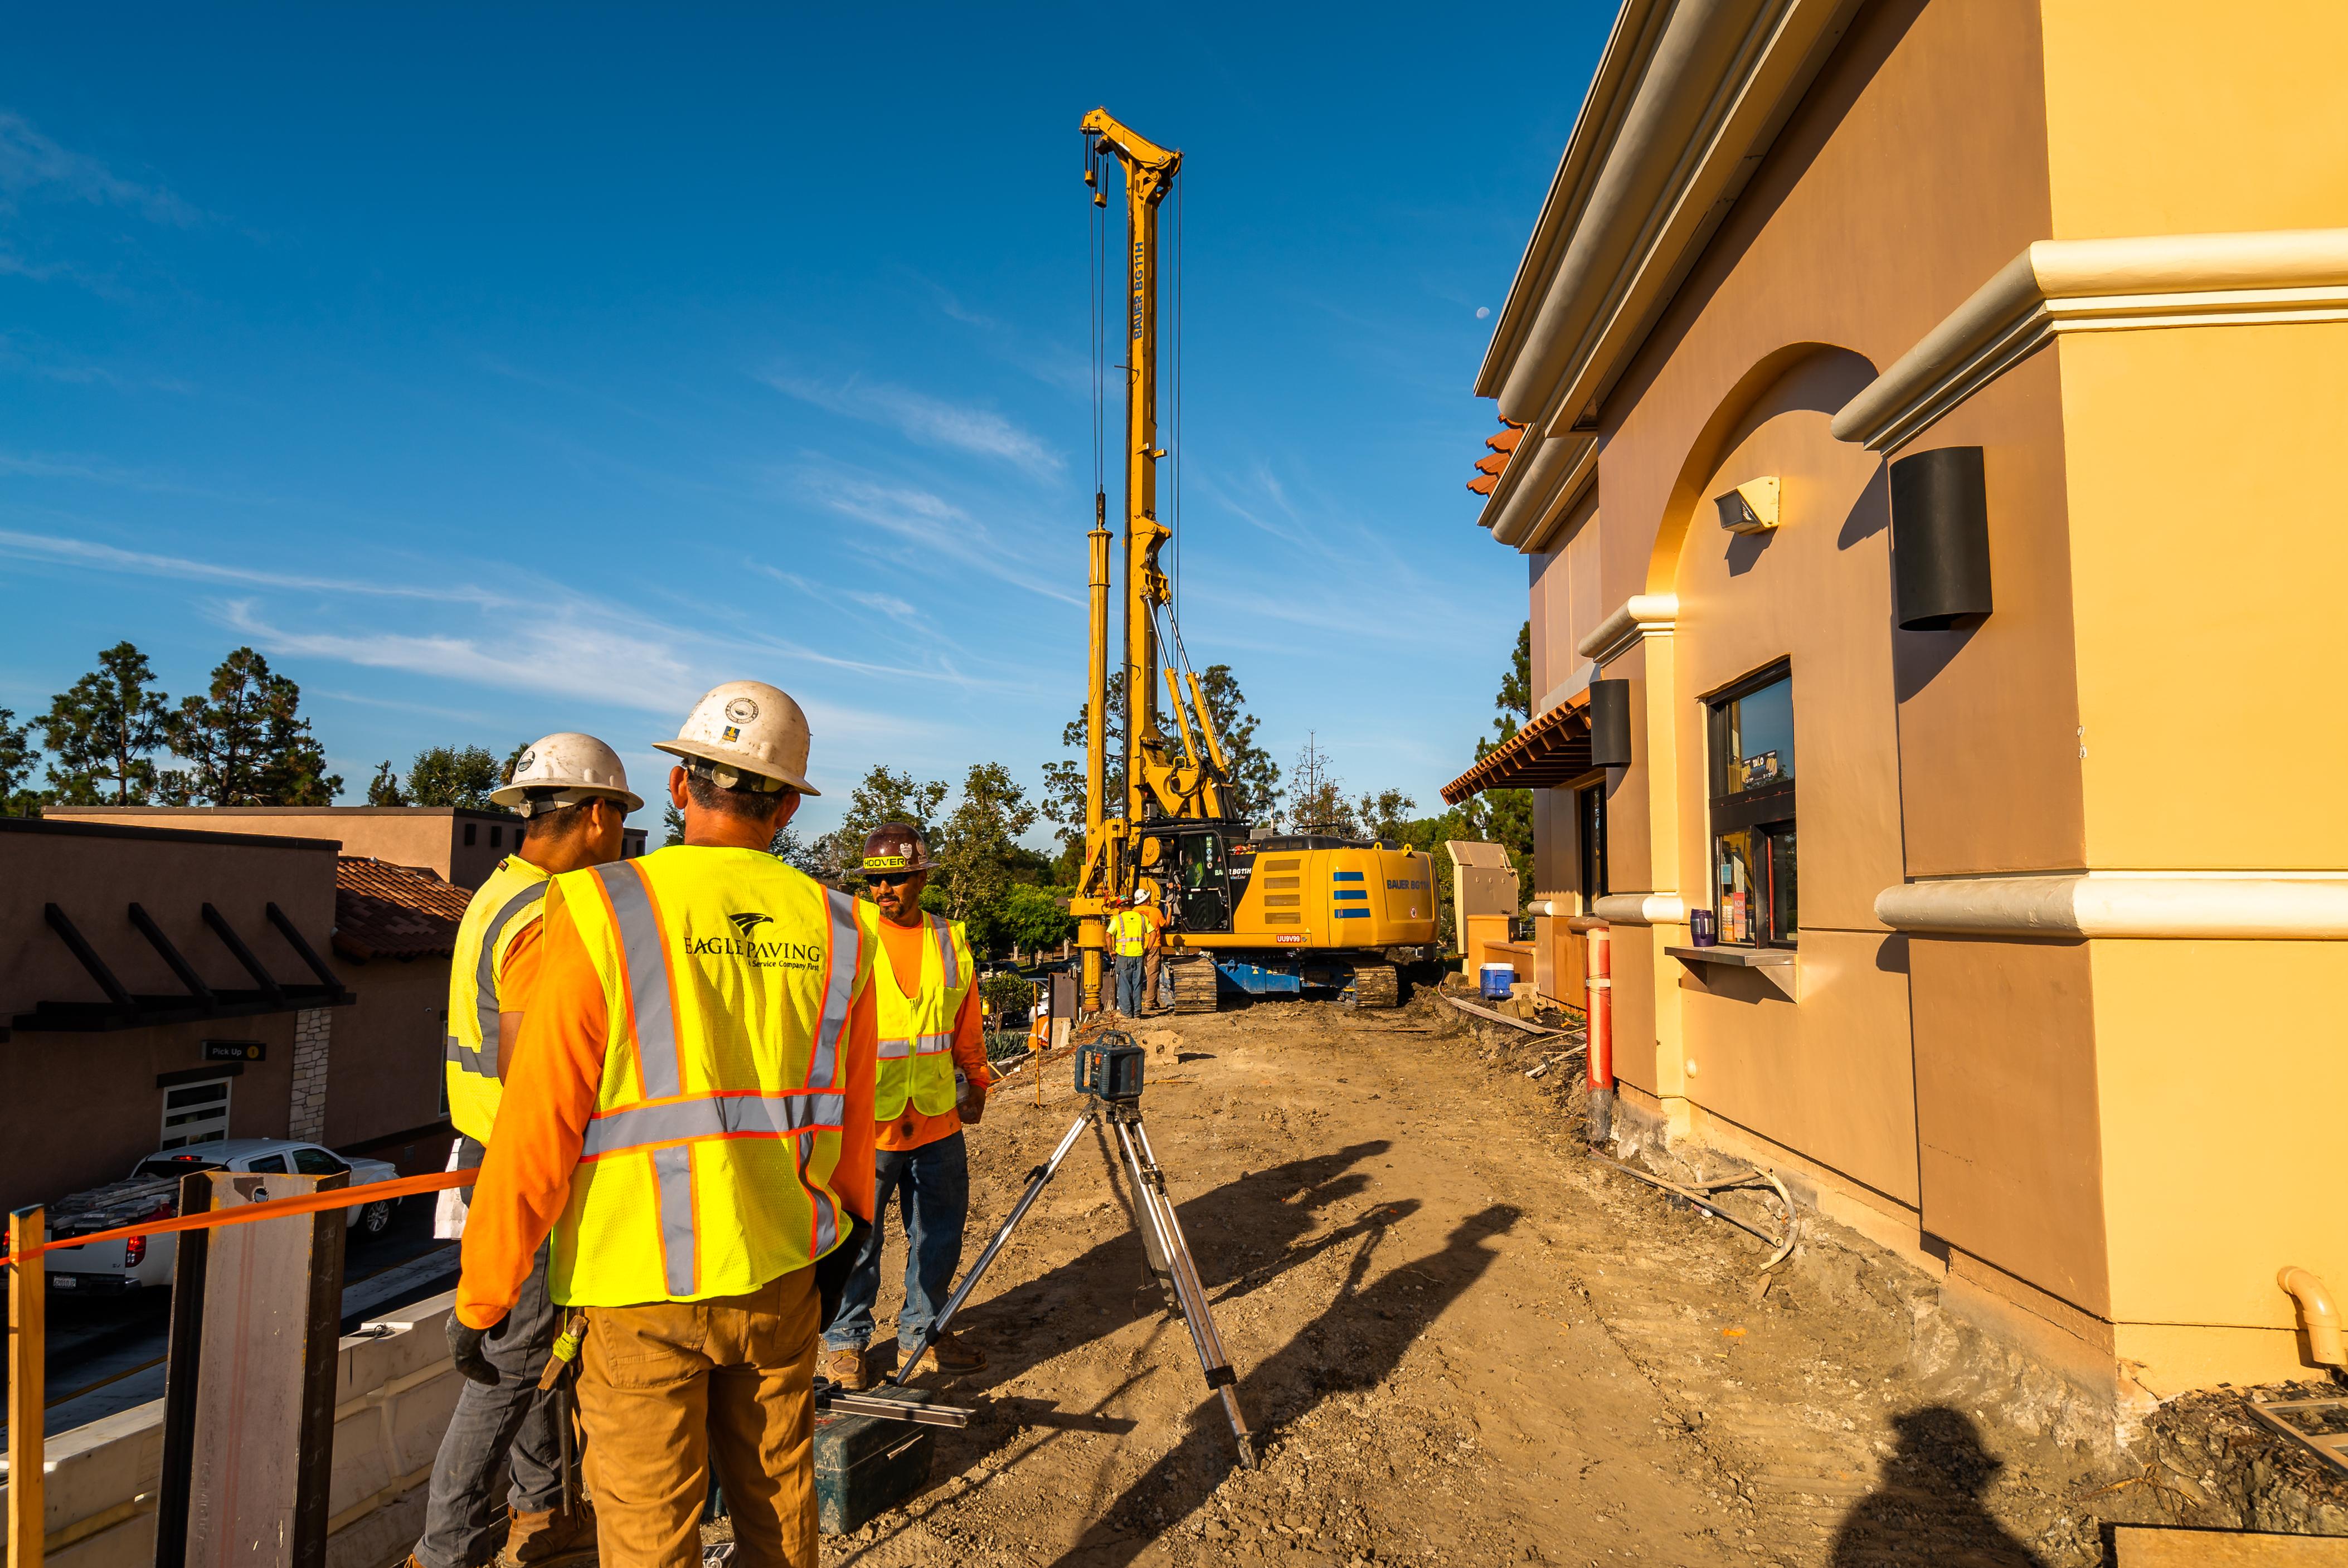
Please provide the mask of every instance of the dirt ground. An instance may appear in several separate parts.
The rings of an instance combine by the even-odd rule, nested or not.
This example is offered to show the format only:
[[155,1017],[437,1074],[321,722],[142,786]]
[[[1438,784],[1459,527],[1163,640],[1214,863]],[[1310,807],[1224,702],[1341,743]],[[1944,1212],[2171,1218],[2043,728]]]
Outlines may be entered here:
[[[1535,1081],[1522,1037],[1476,1031],[1424,992],[1402,1011],[1363,1015],[1319,1004],[1264,1004],[1209,1017],[1161,1020],[1144,1109],[1262,1449],[1260,1470],[1242,1471],[1180,1322],[1165,1311],[1105,1152],[1080,1143],[957,1324],[993,1363],[942,1393],[980,1409],[967,1430],[942,1432],[932,1487],[913,1502],[825,1547],[826,1564],[1556,1563],[2084,1563],[2102,1561],[2098,1521],[2158,1517],[2161,1486],[2106,1469],[2088,1447],[2017,1426],[1975,1375],[1919,1373],[1917,1313],[1902,1285],[1821,1232],[1756,1292],[1763,1245],[1585,1155],[1568,1063]],[[1080,1110],[1063,1067],[1052,1067],[1043,1092],[1014,1078],[972,1133],[973,1217],[966,1262]],[[898,1290],[880,1302],[886,1337]],[[902,1274],[892,1245],[883,1279]]]

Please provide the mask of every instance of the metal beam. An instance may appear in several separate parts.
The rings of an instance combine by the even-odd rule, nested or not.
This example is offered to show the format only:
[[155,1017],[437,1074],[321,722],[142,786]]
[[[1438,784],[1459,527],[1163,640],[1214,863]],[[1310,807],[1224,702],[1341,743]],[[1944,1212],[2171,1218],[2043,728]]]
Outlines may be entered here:
[[132,997],[111,972],[57,904],[49,903],[45,906],[45,917],[85,969],[117,1006],[132,1006]]
[[240,964],[244,968],[273,1007],[283,1008],[284,1000],[283,989],[212,904],[207,901],[201,907],[203,920],[221,938]]
[[139,904],[134,901],[129,905],[129,916],[133,925],[146,937],[191,996],[208,1004],[213,1001],[213,993]]

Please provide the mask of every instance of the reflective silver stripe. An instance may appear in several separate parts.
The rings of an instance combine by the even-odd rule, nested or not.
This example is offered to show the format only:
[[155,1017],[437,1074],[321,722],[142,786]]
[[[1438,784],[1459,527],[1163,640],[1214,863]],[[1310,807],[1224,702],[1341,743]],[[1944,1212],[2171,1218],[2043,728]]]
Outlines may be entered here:
[[937,1033],[911,1038],[885,1039],[880,1041],[877,1055],[880,1060],[902,1060],[915,1054],[923,1055],[944,1053],[950,1050],[953,1038],[951,1033]]
[[594,867],[613,910],[630,987],[633,1022],[644,1096],[647,1100],[669,1099],[682,1092],[681,1064],[663,941],[644,881],[626,861]]
[[687,1145],[655,1150],[651,1156],[656,1177],[667,1286],[672,1298],[687,1298],[695,1294],[697,1280],[696,1236],[692,1177],[692,1148]]
[[835,1092],[767,1095],[732,1094],[631,1107],[598,1116],[589,1122],[582,1137],[582,1156],[591,1158],[648,1146],[745,1133],[791,1136],[815,1130],[838,1130],[846,1122],[846,1096]]
[[944,919],[932,917],[941,959],[944,988],[949,993],[959,987],[958,968],[950,923]]
[[461,1071],[495,1079],[495,1053],[465,1046],[454,1035],[446,1037],[446,1060]]
[[495,1043],[499,1038],[498,1019],[499,1000],[494,959],[499,941],[507,926],[521,913],[544,900],[551,883],[543,880],[518,893],[496,912],[486,927],[478,958],[476,1009],[484,1046],[488,1048],[489,1066],[469,1069],[493,1079],[497,1076]]
[[860,955],[860,933],[851,897],[836,890],[827,890],[826,896],[830,925],[827,989],[823,1014],[819,1023],[807,1081],[809,1086],[829,1086],[836,1081],[838,1047],[848,1020]]
[[908,1038],[882,1039],[878,1045],[877,1058],[881,1061],[902,1060],[911,1055],[911,1042]]

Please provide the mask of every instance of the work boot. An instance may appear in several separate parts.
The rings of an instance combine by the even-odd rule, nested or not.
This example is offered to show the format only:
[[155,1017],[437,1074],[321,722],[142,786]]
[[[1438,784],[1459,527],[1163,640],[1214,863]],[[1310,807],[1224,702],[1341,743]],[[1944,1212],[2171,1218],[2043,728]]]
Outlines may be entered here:
[[828,1352],[824,1359],[822,1374],[845,1390],[860,1391],[870,1388],[870,1377],[864,1350],[860,1348],[843,1348]]
[[496,1561],[497,1568],[554,1568],[560,1564],[582,1563],[595,1559],[597,1547],[595,1517],[591,1507],[582,1502],[568,1512],[512,1512],[508,1538]]
[[941,1332],[922,1355],[916,1368],[916,1372],[938,1371],[949,1375],[965,1374],[983,1368],[989,1362],[983,1352],[962,1340],[952,1331]]

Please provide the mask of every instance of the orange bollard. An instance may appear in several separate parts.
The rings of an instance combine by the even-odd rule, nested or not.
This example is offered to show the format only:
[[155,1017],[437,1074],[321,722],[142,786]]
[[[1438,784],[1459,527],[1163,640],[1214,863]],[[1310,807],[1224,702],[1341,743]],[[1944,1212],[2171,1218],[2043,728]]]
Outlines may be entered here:
[[1588,931],[1585,999],[1587,1045],[1586,1050],[1589,1135],[1591,1143],[1603,1144],[1611,1139],[1615,1085],[1612,1059],[1612,1012],[1610,932],[1600,926]]

